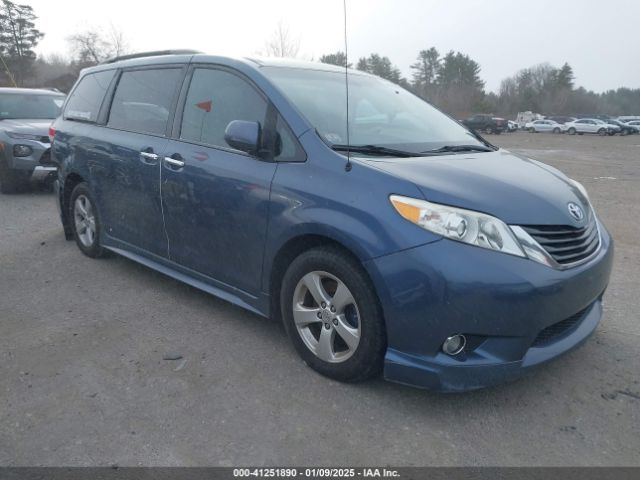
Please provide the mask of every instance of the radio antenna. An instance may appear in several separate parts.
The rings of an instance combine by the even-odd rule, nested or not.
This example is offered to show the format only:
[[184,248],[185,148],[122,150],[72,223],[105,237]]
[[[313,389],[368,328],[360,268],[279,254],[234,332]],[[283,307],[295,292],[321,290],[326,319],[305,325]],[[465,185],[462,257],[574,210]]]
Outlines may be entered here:
[[352,168],[350,157],[350,139],[349,116],[350,116],[349,109],[349,90],[348,67],[348,51],[347,28],[347,11],[346,0],[343,0],[344,22],[344,33],[345,55],[345,76],[346,98],[346,137],[347,143],[347,162],[345,166],[345,171],[349,172]]

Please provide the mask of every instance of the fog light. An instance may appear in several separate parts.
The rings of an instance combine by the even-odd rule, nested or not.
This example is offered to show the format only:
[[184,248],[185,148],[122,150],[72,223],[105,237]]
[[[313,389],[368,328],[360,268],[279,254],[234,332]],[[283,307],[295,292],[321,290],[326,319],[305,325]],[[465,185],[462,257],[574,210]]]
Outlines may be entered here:
[[15,157],[25,157],[29,156],[33,153],[33,149],[30,146],[26,145],[14,145],[13,149],[13,153]]
[[446,354],[454,356],[462,352],[466,344],[466,339],[464,335],[459,334],[448,337],[442,345],[442,349]]

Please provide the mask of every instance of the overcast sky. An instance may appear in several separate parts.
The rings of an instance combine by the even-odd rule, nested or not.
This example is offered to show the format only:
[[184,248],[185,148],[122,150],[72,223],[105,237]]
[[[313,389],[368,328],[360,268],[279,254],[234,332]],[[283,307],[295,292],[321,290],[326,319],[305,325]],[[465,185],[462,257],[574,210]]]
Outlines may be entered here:
[[[577,84],[591,90],[601,91],[622,86],[640,89],[640,0],[535,0],[524,2],[515,0],[347,0],[349,53],[351,62],[374,51],[387,56],[408,76],[418,51],[434,45],[442,54],[452,49],[466,53],[480,63],[488,89],[497,90],[501,80],[520,69],[544,62],[559,66],[567,60],[574,69]],[[263,50],[279,21],[283,21],[300,41],[300,55],[309,59],[344,48],[342,0],[180,0],[171,2],[122,0],[21,0],[33,7],[39,18],[37,25],[46,35],[38,47],[39,54],[68,51],[66,39],[70,34],[88,28],[108,28],[111,23],[123,32],[132,50],[137,51],[177,48],[192,48],[212,53],[236,56],[253,55]]]

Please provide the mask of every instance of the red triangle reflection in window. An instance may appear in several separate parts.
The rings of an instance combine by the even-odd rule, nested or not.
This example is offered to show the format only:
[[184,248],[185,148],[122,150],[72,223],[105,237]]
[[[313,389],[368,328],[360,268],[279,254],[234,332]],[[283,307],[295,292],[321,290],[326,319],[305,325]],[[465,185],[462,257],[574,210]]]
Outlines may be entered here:
[[212,105],[212,101],[210,100],[206,101],[204,101],[196,104],[197,107],[203,110],[208,113],[211,111]]

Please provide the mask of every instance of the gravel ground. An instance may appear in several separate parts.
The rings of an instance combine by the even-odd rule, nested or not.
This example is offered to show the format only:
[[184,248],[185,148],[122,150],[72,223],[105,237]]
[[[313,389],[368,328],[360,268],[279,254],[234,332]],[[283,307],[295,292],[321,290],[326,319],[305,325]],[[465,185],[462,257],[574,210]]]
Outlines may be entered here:
[[640,465],[640,344],[639,299],[640,136],[606,138],[518,133],[491,137],[496,144],[552,164],[584,183],[598,212],[616,239],[615,269],[606,298],[605,316],[592,339],[584,347],[516,382],[469,394],[441,395],[376,380],[356,385],[344,385],[321,377],[304,366],[290,346],[279,323],[265,320],[117,256],[97,261],[82,256],[73,243],[64,240],[51,194],[34,192],[0,198],[0,465],[320,465]]

